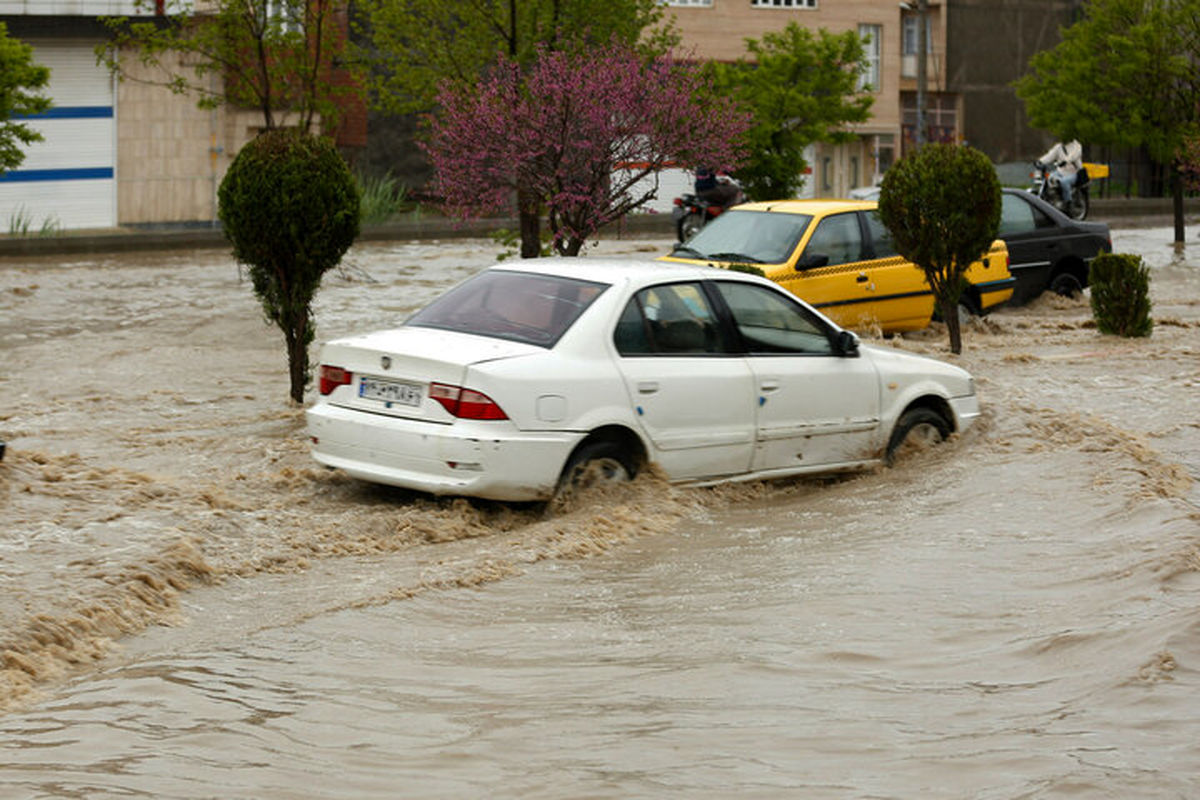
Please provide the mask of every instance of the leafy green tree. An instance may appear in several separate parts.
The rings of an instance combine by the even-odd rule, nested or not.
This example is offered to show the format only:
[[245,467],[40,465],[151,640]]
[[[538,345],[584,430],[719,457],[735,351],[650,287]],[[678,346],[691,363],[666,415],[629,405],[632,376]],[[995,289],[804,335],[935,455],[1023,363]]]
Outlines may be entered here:
[[1184,240],[1182,167],[1185,144],[1200,128],[1200,0],[1087,0],[1081,20],[1063,30],[1063,39],[1055,48],[1038,53],[1030,61],[1030,72],[1016,83],[1017,94],[1024,102],[1031,122],[1065,140],[1074,139],[1099,144],[1145,147],[1156,161],[1172,167],[1176,242]]
[[647,54],[661,54],[678,39],[667,27],[658,25],[664,20],[660,0],[476,0],[453,2],[442,0],[357,0],[357,10],[367,47],[361,58],[370,64],[370,85],[378,107],[393,114],[430,111],[445,81],[461,87],[475,84],[501,55],[524,66],[534,61],[539,47],[557,51],[610,43],[614,38],[627,45],[640,45]]
[[43,135],[24,123],[14,120],[14,116],[40,113],[48,109],[52,102],[38,92],[49,83],[50,70],[33,62],[32,47],[8,36],[6,23],[0,22],[0,174],[19,166],[25,158],[22,147],[41,140]]
[[252,282],[267,319],[279,327],[285,335],[289,364],[291,398],[299,404],[309,379],[308,346],[315,337],[311,303],[325,272],[337,265],[358,234],[360,223],[360,200],[353,175],[329,138],[315,136],[295,129],[279,128],[265,131],[241,149],[219,187],[219,216],[238,262],[248,265]]
[[711,63],[717,89],[736,98],[754,117],[747,139],[748,158],[735,174],[750,198],[767,200],[794,196],[802,185],[807,164],[803,150],[814,142],[836,143],[850,140],[855,136],[846,126],[869,119],[873,96],[858,93],[857,82],[866,65],[863,39],[855,32],[833,34],[823,29],[814,32],[793,22],[780,31],[766,33],[761,40],[747,39],[748,58],[734,63]]
[[957,355],[963,351],[957,307],[966,283],[965,274],[971,263],[989,251],[998,231],[1002,200],[1000,184],[993,164],[983,153],[968,146],[936,143],[928,144],[900,160],[887,171],[881,184],[878,208],[880,219],[892,234],[897,251],[923,271],[933,293],[938,310],[948,329],[951,351]]
[[[266,130],[287,124],[309,130],[318,117],[328,129],[338,119],[338,98],[359,90],[355,81],[342,79],[333,66],[344,66],[348,0],[213,0],[199,13],[194,0],[167,0],[164,15],[153,17],[116,17],[104,19],[112,34],[111,40],[97,47],[97,58],[119,77],[167,87],[175,93],[194,95],[203,109],[227,105],[260,110]],[[155,0],[135,0],[135,7],[144,14],[153,14]]]

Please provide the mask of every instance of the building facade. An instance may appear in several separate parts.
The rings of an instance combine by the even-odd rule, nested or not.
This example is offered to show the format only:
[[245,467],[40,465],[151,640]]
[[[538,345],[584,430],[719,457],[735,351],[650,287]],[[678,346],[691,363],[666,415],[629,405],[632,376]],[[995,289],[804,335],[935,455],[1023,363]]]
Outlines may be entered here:
[[857,140],[844,145],[815,144],[807,155],[812,170],[805,183],[804,195],[824,197],[846,196],[852,189],[876,184],[885,170],[916,141],[919,35],[922,18],[926,28],[926,140],[958,141],[961,137],[961,98],[947,89],[945,0],[930,0],[922,9],[916,0],[901,3],[894,0],[667,0],[668,13],[682,38],[682,48],[698,58],[734,61],[746,56],[745,40],[784,28],[790,21],[814,30],[823,28],[833,33],[853,31],[867,38],[868,71],[861,83],[873,95],[872,120],[851,127]]
[[[224,106],[211,110],[199,109],[194,96],[174,93],[152,81],[157,77],[141,66],[134,52],[119,53],[123,67],[131,72],[130,79],[118,81],[97,58],[97,50],[110,40],[102,17],[153,13],[154,7],[128,0],[0,0],[0,16],[11,36],[33,47],[35,62],[50,68],[51,109],[26,121],[45,138],[25,149],[25,161],[18,169],[0,176],[0,232],[14,229],[19,221],[31,228],[98,229],[126,226],[213,225],[217,218],[217,190],[226,170],[241,147],[262,129],[262,116],[258,111]],[[339,144],[352,148],[366,143],[366,114],[361,104],[350,103],[337,134]]]

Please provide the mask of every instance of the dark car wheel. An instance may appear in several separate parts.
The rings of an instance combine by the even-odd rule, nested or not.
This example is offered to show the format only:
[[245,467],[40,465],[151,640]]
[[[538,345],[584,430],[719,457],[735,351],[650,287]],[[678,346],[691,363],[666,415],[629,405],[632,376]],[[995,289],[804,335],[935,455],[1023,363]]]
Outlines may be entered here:
[[1079,279],[1074,275],[1070,273],[1060,273],[1051,280],[1049,288],[1055,294],[1066,297],[1078,297],[1082,291],[1082,285]]
[[929,408],[918,407],[909,409],[902,414],[894,429],[886,450],[885,461],[889,466],[914,453],[922,451],[943,441],[950,435],[950,425],[941,414]]

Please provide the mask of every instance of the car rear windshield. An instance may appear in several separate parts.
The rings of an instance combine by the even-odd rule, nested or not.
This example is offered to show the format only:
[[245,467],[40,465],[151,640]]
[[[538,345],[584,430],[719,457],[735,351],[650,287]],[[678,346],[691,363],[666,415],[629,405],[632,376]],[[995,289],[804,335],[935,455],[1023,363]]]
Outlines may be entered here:
[[490,270],[472,278],[444,294],[409,319],[405,325],[442,329],[516,341],[551,348],[608,285],[601,283],[550,275],[498,270]]
[[722,214],[707,225],[685,245],[703,256],[723,261],[737,261],[739,255],[754,263],[782,263],[788,260],[812,218],[811,215],[777,212],[742,210],[733,209]]

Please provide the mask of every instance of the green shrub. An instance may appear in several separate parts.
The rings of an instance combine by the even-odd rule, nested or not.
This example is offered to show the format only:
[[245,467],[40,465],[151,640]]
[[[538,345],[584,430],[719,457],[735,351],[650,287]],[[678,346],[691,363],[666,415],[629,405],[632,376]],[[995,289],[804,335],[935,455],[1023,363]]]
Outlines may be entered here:
[[369,177],[359,174],[356,179],[361,201],[361,220],[365,224],[386,222],[402,210],[405,204],[407,188],[391,175]]
[[241,149],[219,187],[219,216],[237,259],[248,266],[253,286],[267,318],[283,330],[287,344],[292,399],[301,403],[309,375],[307,349],[315,334],[310,305],[325,272],[337,265],[358,234],[360,223],[360,200],[352,173],[330,140],[292,129],[269,129]]
[[1151,335],[1153,322],[1150,316],[1151,304],[1149,297],[1149,271],[1139,255],[1108,253],[1097,256],[1090,264],[1089,281],[1091,289],[1091,307],[1098,330],[1102,333],[1128,337],[1142,337]]
[[923,271],[934,296],[938,314],[946,324],[952,352],[961,353],[961,335],[957,307],[966,282],[965,275],[971,263],[988,252],[998,232],[1001,210],[1001,189],[994,165],[982,152],[965,145],[931,143],[902,158],[887,171],[881,184],[878,211],[879,218],[892,235],[897,251]]

